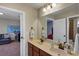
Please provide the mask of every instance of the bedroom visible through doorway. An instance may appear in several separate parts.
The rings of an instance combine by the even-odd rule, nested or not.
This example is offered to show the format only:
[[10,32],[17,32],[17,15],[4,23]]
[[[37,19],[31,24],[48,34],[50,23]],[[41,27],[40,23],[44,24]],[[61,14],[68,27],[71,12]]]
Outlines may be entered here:
[[0,56],[20,56],[20,31],[21,33],[20,28],[20,13],[14,11],[4,8],[0,8],[0,13],[3,13],[1,14],[0,15]]

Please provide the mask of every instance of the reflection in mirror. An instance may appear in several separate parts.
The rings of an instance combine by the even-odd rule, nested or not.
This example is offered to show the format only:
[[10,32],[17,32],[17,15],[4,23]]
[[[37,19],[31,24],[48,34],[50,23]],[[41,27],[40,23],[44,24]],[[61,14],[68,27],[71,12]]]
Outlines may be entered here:
[[[53,19],[53,16],[52,17],[49,17],[49,15],[46,16],[43,16],[40,18],[40,23],[42,24],[39,26],[40,29],[39,29],[39,33],[41,33],[39,34],[42,37],[43,35],[44,37],[47,41],[52,41],[53,40],[53,21],[54,19]],[[40,34],[41,34],[41,35]]]
[[74,44],[74,52],[77,54],[79,54],[79,17],[77,17],[77,18],[76,22],[77,20],[76,25],[77,25],[76,28],[76,32]]
[[77,24],[75,19],[77,18],[70,18],[69,21],[69,40],[72,40],[74,42],[75,37],[76,33],[76,24]]
[[69,43],[72,47],[72,51],[73,49],[75,53],[78,54],[79,54],[78,50],[79,52],[79,17],[78,16],[76,17],[69,18]]
[[47,20],[47,39],[49,39],[53,40],[53,21],[51,20]]
[[[63,41],[63,43],[66,42],[67,45],[66,46],[68,46],[68,44],[72,45],[73,50],[77,53],[79,51],[79,37],[78,36],[79,36],[79,13],[78,11],[79,9],[77,5],[79,5],[79,4],[72,4],[67,7],[64,8],[61,8],[61,10],[60,9],[54,9],[54,10],[52,9],[51,11],[53,10],[53,12],[51,13],[49,11],[47,13],[45,13],[45,16],[42,16],[39,21],[40,21],[40,23],[41,25],[39,26],[41,28],[39,29],[39,34],[41,32],[41,29],[43,26],[45,30],[45,36],[47,39],[53,40],[54,43],[56,39],[57,42],[56,43],[58,43],[58,44],[61,43],[60,41]],[[69,4],[63,4],[63,6],[60,4],[63,7],[65,5],[65,6]],[[53,21],[50,21],[50,19],[53,19]],[[65,45],[65,44],[62,44],[62,45]],[[56,10],[55,12],[54,10]],[[68,49],[68,47],[66,49]],[[46,15],[46,14],[48,14]],[[47,19],[47,18],[49,18]],[[58,6],[57,6],[58,7]],[[60,7],[59,7],[60,8]],[[49,13],[48,13],[49,12]],[[50,14],[49,13],[50,13]],[[40,35],[39,35],[40,36]]]
[[74,44],[76,35],[77,29],[77,17],[71,17],[73,18],[69,18],[69,43],[72,48],[71,50],[73,51],[74,49]]

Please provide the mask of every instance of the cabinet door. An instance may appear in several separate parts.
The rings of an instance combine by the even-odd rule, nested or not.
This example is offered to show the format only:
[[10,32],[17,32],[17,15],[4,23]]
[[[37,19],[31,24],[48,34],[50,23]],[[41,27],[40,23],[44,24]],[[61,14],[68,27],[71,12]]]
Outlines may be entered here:
[[52,56],[47,53],[41,50],[40,51],[40,56]]
[[32,52],[32,46],[29,42],[28,45],[28,56],[32,56],[33,55]]
[[39,48],[38,48],[34,46],[33,47],[33,56],[39,56]]
[[39,56],[39,53],[35,51],[33,51],[33,56]]

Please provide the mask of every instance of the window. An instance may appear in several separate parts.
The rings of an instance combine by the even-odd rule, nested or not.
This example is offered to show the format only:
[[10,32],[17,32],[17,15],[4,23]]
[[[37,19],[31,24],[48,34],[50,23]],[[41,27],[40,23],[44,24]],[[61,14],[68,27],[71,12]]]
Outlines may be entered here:
[[14,25],[9,25],[7,31],[10,32],[20,32],[20,26]]

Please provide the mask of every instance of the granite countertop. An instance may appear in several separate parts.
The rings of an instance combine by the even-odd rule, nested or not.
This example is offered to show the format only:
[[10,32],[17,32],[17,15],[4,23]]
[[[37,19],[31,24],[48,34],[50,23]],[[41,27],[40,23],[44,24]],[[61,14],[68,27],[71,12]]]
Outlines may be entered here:
[[67,51],[59,49],[55,46],[55,47],[51,49],[51,44],[47,42],[44,42],[41,44],[38,39],[32,39],[34,40],[29,40],[27,41],[40,49],[53,56],[60,56],[58,55],[63,56],[75,56],[73,55],[72,55],[68,53],[67,52]]

